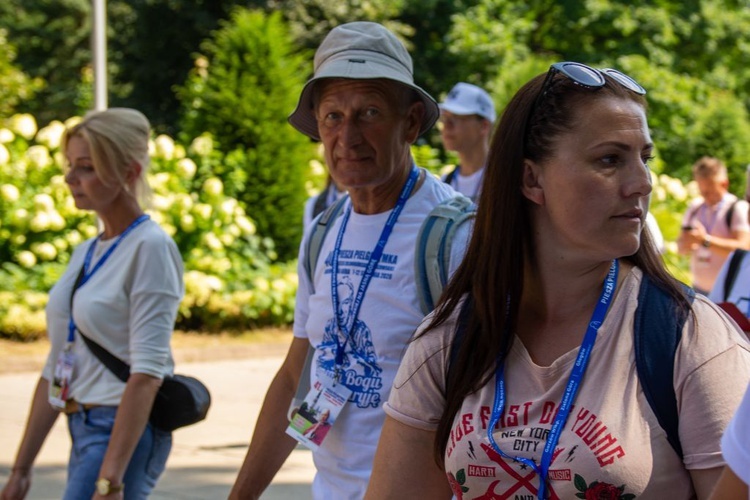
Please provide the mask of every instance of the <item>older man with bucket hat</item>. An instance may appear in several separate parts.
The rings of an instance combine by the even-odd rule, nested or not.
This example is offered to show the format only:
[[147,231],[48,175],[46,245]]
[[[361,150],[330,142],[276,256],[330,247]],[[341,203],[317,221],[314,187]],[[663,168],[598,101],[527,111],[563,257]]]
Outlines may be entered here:
[[459,159],[459,164],[444,176],[443,180],[459,192],[477,202],[480,192],[484,169],[489,151],[489,139],[496,116],[494,104],[488,93],[478,86],[459,81],[451,90],[444,101],[439,104],[441,112],[439,127],[443,144],[447,150],[457,152]]
[[[413,82],[411,57],[396,37],[379,23],[355,22],[335,27],[319,46],[314,59],[314,75],[303,88],[297,107],[288,120],[297,130],[323,143],[327,167],[334,181],[350,193],[326,227],[317,261],[304,268],[311,237],[308,231],[300,249],[299,284],[295,309],[294,337],[285,360],[269,388],[246,456],[230,498],[257,498],[269,484],[298,441],[312,449],[317,473],[311,490],[315,499],[347,499],[364,497],[384,417],[383,408],[407,343],[423,317],[415,284],[415,239],[425,218],[440,203],[457,195],[452,188],[415,165],[409,150],[412,143],[435,124],[440,112],[435,99]],[[287,419],[287,411],[296,389],[311,345],[314,349],[309,368],[310,387],[301,406]],[[331,426],[320,444],[310,440],[306,433],[324,413]],[[450,271],[456,267],[464,251],[469,229],[452,248]],[[325,212],[312,223],[320,226],[330,212]]]

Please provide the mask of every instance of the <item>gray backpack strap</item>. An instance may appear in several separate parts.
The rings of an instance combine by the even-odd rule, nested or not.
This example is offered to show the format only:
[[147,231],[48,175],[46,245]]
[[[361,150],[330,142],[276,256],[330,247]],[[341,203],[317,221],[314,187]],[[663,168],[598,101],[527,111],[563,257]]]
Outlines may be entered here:
[[415,258],[415,276],[421,311],[426,315],[434,309],[448,280],[452,243],[456,232],[463,223],[474,218],[476,213],[476,206],[467,196],[458,195],[445,201],[434,207],[423,223],[418,234]]
[[[319,218],[313,221],[313,227],[307,241],[303,261],[305,272],[311,285],[314,283],[313,278],[314,270],[318,260],[324,240],[335,220],[341,213],[348,197],[344,196],[325,210]],[[314,347],[310,345],[305,362],[303,366],[296,392],[290,405],[288,415],[289,421],[298,409],[311,388],[310,373],[315,351]]]
[[313,221],[313,227],[306,243],[305,253],[303,257],[303,263],[306,275],[312,285],[313,283],[313,274],[324,241],[333,222],[340,214],[348,198],[348,195],[342,197],[326,209],[319,218]]

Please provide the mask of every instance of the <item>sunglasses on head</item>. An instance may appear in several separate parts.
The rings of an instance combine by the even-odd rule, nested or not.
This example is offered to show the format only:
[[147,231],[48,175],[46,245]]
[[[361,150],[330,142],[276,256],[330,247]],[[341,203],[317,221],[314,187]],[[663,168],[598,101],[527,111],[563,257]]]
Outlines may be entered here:
[[631,91],[639,95],[646,95],[646,90],[632,78],[617,70],[609,68],[602,69],[598,69],[590,67],[581,63],[573,62],[560,62],[552,65],[548,72],[537,100],[537,104],[545,96],[548,91],[554,76],[559,73],[570,79],[575,84],[585,88],[595,90],[601,88],[606,84],[605,75],[609,77],[622,86]]

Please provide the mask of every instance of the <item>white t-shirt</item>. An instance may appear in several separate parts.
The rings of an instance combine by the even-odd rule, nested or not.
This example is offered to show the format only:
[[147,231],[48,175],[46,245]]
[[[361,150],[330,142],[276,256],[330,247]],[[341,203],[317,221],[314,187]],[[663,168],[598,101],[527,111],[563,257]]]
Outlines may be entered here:
[[[384,419],[382,404],[387,400],[392,383],[407,344],[423,317],[417,295],[413,260],[417,235],[423,221],[435,205],[457,194],[447,185],[427,173],[424,183],[407,201],[394,227],[364,298],[355,329],[347,347],[343,370],[343,382],[354,391],[348,403],[342,410],[319,450],[313,454],[317,472],[313,485],[313,496],[317,499],[339,499],[362,498],[370,476],[375,451]],[[311,372],[311,382],[316,382],[318,371],[333,373],[335,341],[333,324],[334,318],[331,294],[331,255],[342,220],[340,216],[329,230],[313,274],[314,292],[303,267],[299,266],[299,284],[295,309],[294,336],[308,339],[317,349]],[[389,215],[390,211],[373,215],[365,215],[352,212],[342,242],[339,261],[338,292],[341,313],[348,313],[365,267]],[[468,223],[457,232],[452,248],[451,274],[464,254],[470,230]],[[302,242],[299,263],[303,262],[304,242]]]
[[[730,193],[726,193],[721,201],[712,207],[705,204],[702,198],[693,201],[687,209],[682,222],[683,226],[689,225],[695,220],[699,221],[705,228],[708,234],[722,238],[732,238],[732,230],[739,232],[750,232],[750,225],[748,221],[748,203],[742,199],[738,201],[737,197]],[[717,254],[713,248],[698,247],[691,255],[691,271],[693,275],[694,286],[702,290],[708,291],[712,289],[717,276],[726,258],[725,256]],[[735,202],[737,202],[732,213],[731,228],[727,226],[725,218],[727,213]]]
[[[451,187],[458,192],[470,198],[474,202],[478,201],[481,191],[481,187],[484,174],[484,167],[475,172],[467,176],[461,174],[458,166],[450,183]],[[450,174],[446,174],[441,178],[444,182]]]
[[[684,455],[684,465],[669,443],[645,396],[635,366],[633,342],[634,316],[642,273],[637,267],[626,276],[599,331],[583,380],[558,444],[549,473],[552,498],[603,498],[606,492],[608,498],[691,498],[695,495],[688,470],[722,466],[720,440],[750,378],[750,346],[725,315],[705,297],[698,296],[693,304],[694,316],[688,317],[675,358],[674,384],[679,412],[679,433]],[[455,419],[446,451],[446,473],[457,498],[534,498],[540,480],[531,468],[520,462],[499,458],[486,435],[494,400],[495,376],[483,388],[466,398]],[[506,409],[493,436],[502,452],[540,462],[545,441],[580,348],[575,348],[547,366],[538,366],[531,358],[519,338],[515,338],[505,367]],[[454,323],[442,326],[410,344],[384,409],[389,416],[407,425],[434,432],[445,405],[445,381],[455,327]]]
[[[741,311],[747,316],[750,309],[750,253],[746,253],[739,265],[738,271],[731,290],[727,297],[727,301],[736,304]],[[724,301],[724,286],[728,271],[729,264],[733,255],[732,253],[725,261],[717,277],[713,287],[708,297],[714,302],[719,303]]]
[[[73,308],[75,323],[88,337],[131,366],[131,373],[143,373],[159,378],[172,373],[174,365],[170,348],[170,341],[179,304],[184,294],[182,259],[175,243],[155,222],[148,219],[135,228],[124,238],[108,259],[75,294]],[[70,397],[81,403],[118,406],[126,385],[99,361],[76,331],[73,348],[75,364]],[[85,259],[85,255],[93,238],[76,247],[64,274],[50,291],[46,309],[48,334],[52,346],[42,375],[45,379],[52,380],[56,361],[67,340],[70,315],[70,293]],[[116,241],[117,237],[97,242],[90,268],[94,266],[105,252]]]
[[723,455],[728,465],[737,476],[744,482],[750,485],[750,385],[738,410],[727,428],[721,442]]

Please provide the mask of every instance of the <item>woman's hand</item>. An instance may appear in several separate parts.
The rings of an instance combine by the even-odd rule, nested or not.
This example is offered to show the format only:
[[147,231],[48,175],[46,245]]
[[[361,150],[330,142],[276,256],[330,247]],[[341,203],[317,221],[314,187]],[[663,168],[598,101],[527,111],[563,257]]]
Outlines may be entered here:
[[[98,476],[121,482],[134,451],[146,427],[155,396],[162,382],[160,379],[141,373],[133,373],[129,378],[118,409],[108,446]],[[102,498],[119,498],[112,494]]]
[[22,500],[26,497],[31,485],[31,474],[30,470],[25,470],[17,469],[12,471],[7,483],[0,494],[0,500]]

